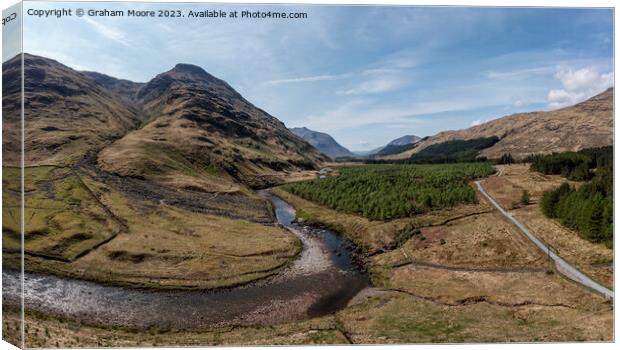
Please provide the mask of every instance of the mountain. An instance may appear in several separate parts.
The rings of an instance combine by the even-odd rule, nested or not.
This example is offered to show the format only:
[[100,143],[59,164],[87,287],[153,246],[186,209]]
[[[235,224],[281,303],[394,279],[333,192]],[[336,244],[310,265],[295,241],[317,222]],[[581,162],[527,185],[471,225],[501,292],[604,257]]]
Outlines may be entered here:
[[355,155],[350,151],[336,142],[331,136],[325,133],[314,131],[304,127],[298,128],[291,128],[290,131],[302,138],[324,154],[332,158],[345,157],[354,157]]
[[505,153],[509,153],[516,158],[522,158],[531,154],[573,151],[589,148],[609,145],[613,144],[613,87],[585,101],[572,106],[552,111],[521,113],[510,115],[462,130],[441,132],[433,136],[419,142],[417,147],[397,154],[383,157],[383,159],[405,159],[431,145],[451,140],[465,140],[496,136],[501,139],[492,146],[481,151],[480,155],[489,158],[499,158]]
[[387,146],[391,146],[392,145],[397,146],[401,146],[411,144],[418,142],[422,138],[415,135],[406,135],[404,136],[403,136],[393,140],[387,144]]
[[248,187],[262,187],[280,183],[285,175],[293,171],[316,169],[321,162],[328,160],[313,147],[290,132],[279,120],[251,104],[229,85],[197,66],[186,64],[178,64],[172,69],[155,77],[137,90],[133,98],[146,117],[141,127],[131,132],[104,149],[99,153],[97,162],[100,168],[114,174],[142,179],[162,185],[205,192],[236,192]]
[[393,140],[386,145],[373,151],[372,154],[378,156],[382,156],[396,154],[406,151],[415,147],[417,142],[421,140],[421,138],[415,135],[406,135]]
[[367,151],[355,151],[354,153],[359,156],[382,156],[400,153],[413,147],[413,145],[421,139],[421,138],[415,135],[405,135],[391,141],[387,144],[383,146]]
[[109,91],[114,93],[124,98],[128,101],[133,101],[137,92],[145,83],[138,83],[123,79],[118,79],[101,73],[90,71],[81,71],[81,73],[91,79],[97,84],[103,87]]
[[[26,165],[52,164],[57,165],[72,163],[92,150],[96,150],[108,143],[123,136],[142,122],[142,115],[138,109],[123,102],[118,97],[81,73],[50,59],[24,53],[24,114],[25,124],[24,131],[25,161]],[[19,150],[21,123],[21,54],[3,63],[3,134],[4,160],[9,164],[18,163],[21,155]]]
[[[180,63],[170,71],[160,74],[147,83],[136,83],[95,72],[80,72],[51,59],[24,53],[24,77],[25,159],[26,165],[75,165],[87,155],[96,156],[96,162],[100,169],[119,176],[127,176],[170,187],[208,192],[238,192],[251,193],[248,187],[261,187],[280,183],[292,172],[317,168],[328,159],[312,146],[293,134],[279,120],[251,104],[225,82],[212,76],[199,67]],[[3,63],[3,159],[6,165],[18,165],[21,157],[21,54]]]

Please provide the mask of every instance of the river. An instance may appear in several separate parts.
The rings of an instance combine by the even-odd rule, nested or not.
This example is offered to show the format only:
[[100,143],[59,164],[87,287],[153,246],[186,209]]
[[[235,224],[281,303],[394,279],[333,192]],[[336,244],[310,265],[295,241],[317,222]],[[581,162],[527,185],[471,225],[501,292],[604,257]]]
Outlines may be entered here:
[[[231,325],[272,324],[305,319],[332,313],[345,307],[349,300],[362,290],[370,285],[368,277],[354,262],[352,251],[354,246],[348,241],[332,231],[302,226],[294,222],[295,212],[291,206],[265,189],[259,193],[272,202],[278,223],[298,236],[303,244],[302,252],[287,268],[277,275],[239,287],[203,291],[139,289],[100,284],[92,282],[34,273],[26,273],[24,280],[24,303],[27,310],[35,310],[58,317],[71,319],[91,324],[118,326],[142,329],[153,327],[165,329],[187,329]],[[4,270],[3,275],[3,303],[19,305],[21,299],[20,272]]]

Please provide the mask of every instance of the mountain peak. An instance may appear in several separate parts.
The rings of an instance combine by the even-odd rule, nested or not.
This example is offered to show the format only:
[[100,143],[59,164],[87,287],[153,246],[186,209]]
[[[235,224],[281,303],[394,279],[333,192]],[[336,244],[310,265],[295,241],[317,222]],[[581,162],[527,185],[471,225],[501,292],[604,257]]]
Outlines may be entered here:
[[294,127],[289,129],[293,131],[306,132],[312,132],[312,130],[311,130],[306,127]]
[[208,92],[218,95],[223,98],[232,99],[242,99],[242,97],[231,87],[225,82],[213,76],[199,66],[183,63],[179,63],[170,70],[160,74],[148,82],[137,92],[136,97],[143,103],[147,104],[152,101],[160,98],[164,95],[172,92],[176,96],[182,95],[183,89],[192,89],[196,91]]
[[173,72],[184,73],[189,74],[207,77],[211,76],[202,68],[196,65],[183,63],[179,63],[175,65],[175,67],[170,71]]
[[332,158],[343,157],[349,157],[354,156],[352,152],[342,146],[328,134],[312,130],[305,127],[290,128],[289,130],[325,154]]
[[421,140],[421,137],[414,135],[405,135],[403,136],[398,138],[391,141],[388,145],[392,145],[401,146],[415,143],[420,140]]

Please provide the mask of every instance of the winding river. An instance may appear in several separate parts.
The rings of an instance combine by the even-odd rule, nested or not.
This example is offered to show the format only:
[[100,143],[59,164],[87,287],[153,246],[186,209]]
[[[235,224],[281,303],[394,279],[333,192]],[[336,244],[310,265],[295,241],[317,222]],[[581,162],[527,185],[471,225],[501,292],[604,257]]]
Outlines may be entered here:
[[[303,244],[303,250],[295,261],[278,275],[239,287],[203,291],[134,289],[34,273],[26,273],[24,281],[25,290],[24,299],[26,309],[93,324],[120,326],[143,329],[153,327],[168,329],[183,329],[230,325],[271,324],[304,319],[332,313],[342,308],[360,291],[370,285],[367,275],[358,269],[353,260],[351,243],[332,231],[302,226],[294,222],[295,210],[281,199],[264,190],[259,193],[271,201],[276,213],[277,221],[300,238]],[[3,303],[19,305],[21,297],[20,273],[12,271],[3,271]]]

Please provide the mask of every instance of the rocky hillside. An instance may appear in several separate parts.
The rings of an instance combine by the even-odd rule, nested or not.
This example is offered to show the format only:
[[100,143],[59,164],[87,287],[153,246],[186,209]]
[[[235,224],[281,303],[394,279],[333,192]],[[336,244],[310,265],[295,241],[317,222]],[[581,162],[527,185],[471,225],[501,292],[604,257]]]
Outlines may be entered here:
[[[317,169],[321,162],[328,159],[309,144],[293,134],[279,120],[251,104],[225,82],[212,76],[198,66],[181,64],[145,83],[136,83],[93,72],[79,72],[51,59],[24,54],[25,94],[24,102],[26,165],[73,165],[87,154],[97,154],[97,163],[102,170],[121,176],[128,176],[167,186],[210,192],[215,191],[234,192],[252,187],[260,187],[278,183],[292,172],[308,169]],[[3,141],[5,165],[18,165],[20,160],[21,55],[3,63]]]
[[419,143],[417,147],[398,154],[384,157],[384,159],[402,159],[407,158],[430,145],[452,140],[461,139],[466,140],[484,137],[498,136],[501,140],[493,146],[483,150],[479,155],[491,158],[497,158],[508,152],[518,159],[534,153],[548,153],[566,151],[575,151],[586,148],[604,146],[613,144],[613,87],[602,93],[576,105],[552,111],[521,113],[511,115],[463,130],[441,132]]
[[[115,95],[84,75],[51,59],[24,54],[24,81],[25,157],[26,165],[51,164],[67,164],[83,157],[88,151],[97,149],[110,142],[123,136],[142,122],[142,113],[137,109],[123,102]],[[5,152],[4,160],[11,164],[19,161],[20,153],[18,147],[20,138],[21,84],[21,54],[3,63],[3,144]]]
[[317,168],[318,164],[327,159],[309,144],[291,133],[279,120],[251,104],[225,82],[214,77],[199,67],[186,64],[179,64],[170,71],[160,74],[137,90],[134,96],[135,102],[146,116],[146,120],[140,128],[128,134],[99,153],[98,164],[101,169],[118,175],[139,178],[168,186],[210,192],[237,192],[245,186],[261,187],[280,182],[282,177],[291,172]]
[[138,83],[123,79],[118,79],[101,73],[89,71],[80,72],[93,80],[99,85],[103,87],[109,91],[114,93],[124,98],[130,103],[134,102],[136,93],[144,84],[142,83]]
[[345,157],[352,157],[355,155],[340,144],[328,134],[311,130],[305,127],[298,128],[291,128],[290,130],[296,135],[302,138],[324,154],[332,158]]

